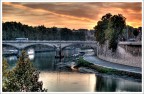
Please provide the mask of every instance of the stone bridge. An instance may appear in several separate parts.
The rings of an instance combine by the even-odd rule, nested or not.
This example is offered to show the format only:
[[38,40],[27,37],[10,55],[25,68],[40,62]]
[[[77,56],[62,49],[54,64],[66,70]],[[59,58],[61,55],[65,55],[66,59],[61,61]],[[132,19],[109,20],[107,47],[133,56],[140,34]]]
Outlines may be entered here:
[[3,46],[5,46],[5,45],[14,47],[19,50],[20,49],[24,49],[28,47],[30,47],[36,45],[44,45],[55,48],[59,48],[61,45],[61,49],[63,49],[70,46],[79,45],[81,44],[82,45],[92,46],[92,48],[97,46],[96,43],[96,41],[36,41],[32,40],[26,41],[18,41],[12,40],[10,41],[2,41]]
[[[3,47],[6,46],[10,46],[15,48],[19,50],[20,50],[34,46],[39,45],[45,45],[49,47],[52,47],[59,50],[62,50],[67,47],[79,45],[79,47],[84,46],[90,47],[94,49],[96,55],[98,50],[98,45],[96,41],[58,41],[60,40],[54,41],[49,41],[43,40],[45,41],[33,40],[24,41],[8,40],[4,41],[6,40],[2,41]],[[127,50],[127,46],[130,46],[128,45],[132,46],[141,45],[141,42],[119,42],[119,45],[124,45],[126,48]]]
[[56,51],[57,52],[61,51],[67,47],[74,46],[82,47],[83,46],[89,47],[94,49],[95,53],[98,53],[96,52],[97,50],[97,45],[96,41],[41,41],[35,40],[21,41],[12,40],[8,41],[2,41],[3,47],[6,46],[10,46],[15,48],[19,51],[19,55],[23,49],[29,48],[33,46],[40,45],[44,45],[49,47],[53,47]]

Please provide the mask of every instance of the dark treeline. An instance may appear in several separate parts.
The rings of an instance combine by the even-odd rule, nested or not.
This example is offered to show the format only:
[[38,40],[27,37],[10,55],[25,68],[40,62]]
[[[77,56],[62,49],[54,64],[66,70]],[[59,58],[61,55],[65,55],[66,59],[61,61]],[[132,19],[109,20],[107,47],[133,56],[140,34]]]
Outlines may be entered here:
[[60,29],[56,27],[47,28],[43,25],[39,26],[34,26],[36,27],[26,25],[19,22],[4,22],[6,23],[2,23],[2,36],[3,34],[2,39],[5,40],[15,40],[15,38],[20,38],[18,37],[25,38],[29,38],[29,40],[61,40],[59,39],[64,40],[85,40],[85,32],[81,31],[75,31],[75,32],[70,29],[66,28],[62,28]]

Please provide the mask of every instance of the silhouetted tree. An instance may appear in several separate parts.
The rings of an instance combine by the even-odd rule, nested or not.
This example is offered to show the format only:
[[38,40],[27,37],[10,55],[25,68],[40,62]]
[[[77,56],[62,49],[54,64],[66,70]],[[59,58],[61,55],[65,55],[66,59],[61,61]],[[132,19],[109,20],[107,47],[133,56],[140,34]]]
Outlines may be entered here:
[[138,36],[139,32],[138,33],[138,29],[134,29],[133,33],[135,37]]
[[96,32],[95,34],[96,38],[96,41],[98,41],[100,45],[104,44],[106,40],[105,35],[105,31],[108,27],[108,24],[110,19],[112,15],[109,13],[107,14],[103,16],[102,16],[101,20],[97,22],[97,24],[94,28]]
[[6,23],[2,23],[2,28],[3,26],[2,33],[3,37],[1,38],[4,40],[15,40],[15,38],[21,37],[25,37],[30,39],[31,40],[59,40],[61,36],[63,39],[64,40],[85,40],[85,32],[83,31],[74,32],[71,30],[67,28],[62,28],[62,29],[55,27],[47,28],[43,25],[39,26],[36,26],[34,27],[23,24],[19,22],[18,23],[16,22],[4,22]]
[[107,39],[109,42],[109,49],[112,49],[113,53],[114,52],[116,51],[119,37],[119,35],[121,35],[123,30],[125,26],[125,17],[124,17],[120,14],[116,15],[112,15],[109,13],[103,16],[102,17],[100,21],[99,20],[97,24],[94,28],[96,32],[95,34],[96,38],[96,41],[99,42],[100,45],[104,44]]
[[119,37],[122,33],[123,30],[126,25],[125,22],[126,18],[124,17],[120,14],[116,15],[115,15],[111,17],[110,21],[111,25],[110,23],[110,28],[113,28],[110,30],[113,30],[108,32],[112,32],[111,35],[111,37],[109,39],[109,49],[112,49],[113,52],[115,52],[117,48],[118,41]]

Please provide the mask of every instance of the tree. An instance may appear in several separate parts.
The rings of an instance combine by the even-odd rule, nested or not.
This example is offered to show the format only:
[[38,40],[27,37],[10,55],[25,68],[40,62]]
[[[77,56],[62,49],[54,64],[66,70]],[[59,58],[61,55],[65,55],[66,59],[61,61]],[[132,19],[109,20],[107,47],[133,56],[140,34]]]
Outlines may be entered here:
[[125,22],[126,18],[124,17],[120,14],[116,15],[115,15],[111,17],[110,22],[112,24],[108,25],[111,27],[109,28],[113,28],[111,29],[113,30],[108,32],[112,32],[111,35],[112,36],[108,39],[109,41],[109,49],[112,49],[112,52],[115,52],[117,48],[119,36],[121,35],[123,30],[126,25]]
[[119,14],[117,15],[115,15],[111,17],[110,22],[112,23],[111,26],[111,27],[115,29],[115,30],[118,35],[121,34],[123,29],[126,25],[125,21],[126,19],[123,15]]
[[39,72],[35,69],[33,65],[28,58],[25,52],[26,51],[22,51],[22,53],[19,59],[18,60],[15,68],[8,72],[7,80],[4,83],[3,91],[11,92],[22,91],[27,92],[27,91],[31,92],[44,91],[42,88],[42,84],[44,83],[38,81],[39,76]]
[[123,30],[125,26],[125,17],[124,17],[120,14],[116,15],[112,15],[109,13],[103,16],[102,17],[100,21],[99,20],[97,24],[94,28],[96,32],[95,34],[96,38],[96,41],[99,42],[100,46],[101,45],[105,44],[105,41],[108,40],[109,44],[109,49],[112,49],[112,52],[115,52],[116,51],[119,37],[119,35],[121,35]]
[[2,67],[2,83],[3,81],[2,85],[2,89],[5,90],[6,86],[5,85],[6,80],[7,82],[8,72],[8,68],[9,66],[6,60],[6,59],[3,58]]
[[6,77],[7,71],[9,66],[6,60],[6,59],[3,58],[2,71],[3,78],[4,77]]
[[[28,40],[59,40],[60,38],[60,34],[61,36],[63,40],[85,40],[85,33],[84,31],[72,32],[73,31],[67,28],[63,28],[60,30],[59,30],[60,28],[54,27],[48,28],[43,25],[32,27],[34,26],[29,26],[21,23],[19,22],[3,22],[2,25],[3,29],[2,27],[3,31],[2,29],[3,40],[13,40],[18,37],[25,37],[30,39]],[[61,34],[59,33],[63,33]]]
[[133,33],[135,37],[137,37],[139,33],[137,29],[134,29]]
[[107,14],[103,16],[102,16],[101,20],[97,22],[97,24],[94,28],[96,32],[95,34],[96,38],[96,41],[98,41],[100,45],[104,44],[106,40],[105,35],[105,31],[108,27],[108,24],[110,19],[112,15],[109,13]]
[[9,66],[6,60],[7,59],[3,59],[2,70],[2,75],[3,73],[2,78],[2,90],[5,92],[13,91],[17,91],[17,89],[18,89],[16,84],[16,80],[13,74],[13,72],[8,69]]

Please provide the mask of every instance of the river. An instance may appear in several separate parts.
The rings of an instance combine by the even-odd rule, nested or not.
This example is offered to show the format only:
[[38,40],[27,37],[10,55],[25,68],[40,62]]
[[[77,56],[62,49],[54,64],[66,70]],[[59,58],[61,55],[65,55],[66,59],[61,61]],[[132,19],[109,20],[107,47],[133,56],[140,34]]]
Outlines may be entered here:
[[[110,76],[100,76],[93,73],[81,73],[77,71],[73,71],[66,67],[61,66],[61,62],[60,64],[58,59],[57,61],[55,58],[55,53],[54,51],[50,51],[48,52],[44,52],[36,53],[33,55],[29,55],[29,57],[31,61],[34,65],[40,72],[40,76],[39,80],[42,81],[43,81],[43,88],[49,89],[48,90],[48,92],[141,92],[142,88],[142,86],[141,82],[139,82],[127,79]],[[65,57],[62,61],[62,63],[67,64],[72,63],[75,58],[72,57],[73,54],[77,54],[78,53],[78,49],[71,50],[67,49],[68,50],[64,50],[64,53]],[[15,66],[17,58],[16,56],[8,56],[10,57],[6,57],[9,64],[11,68]]]

